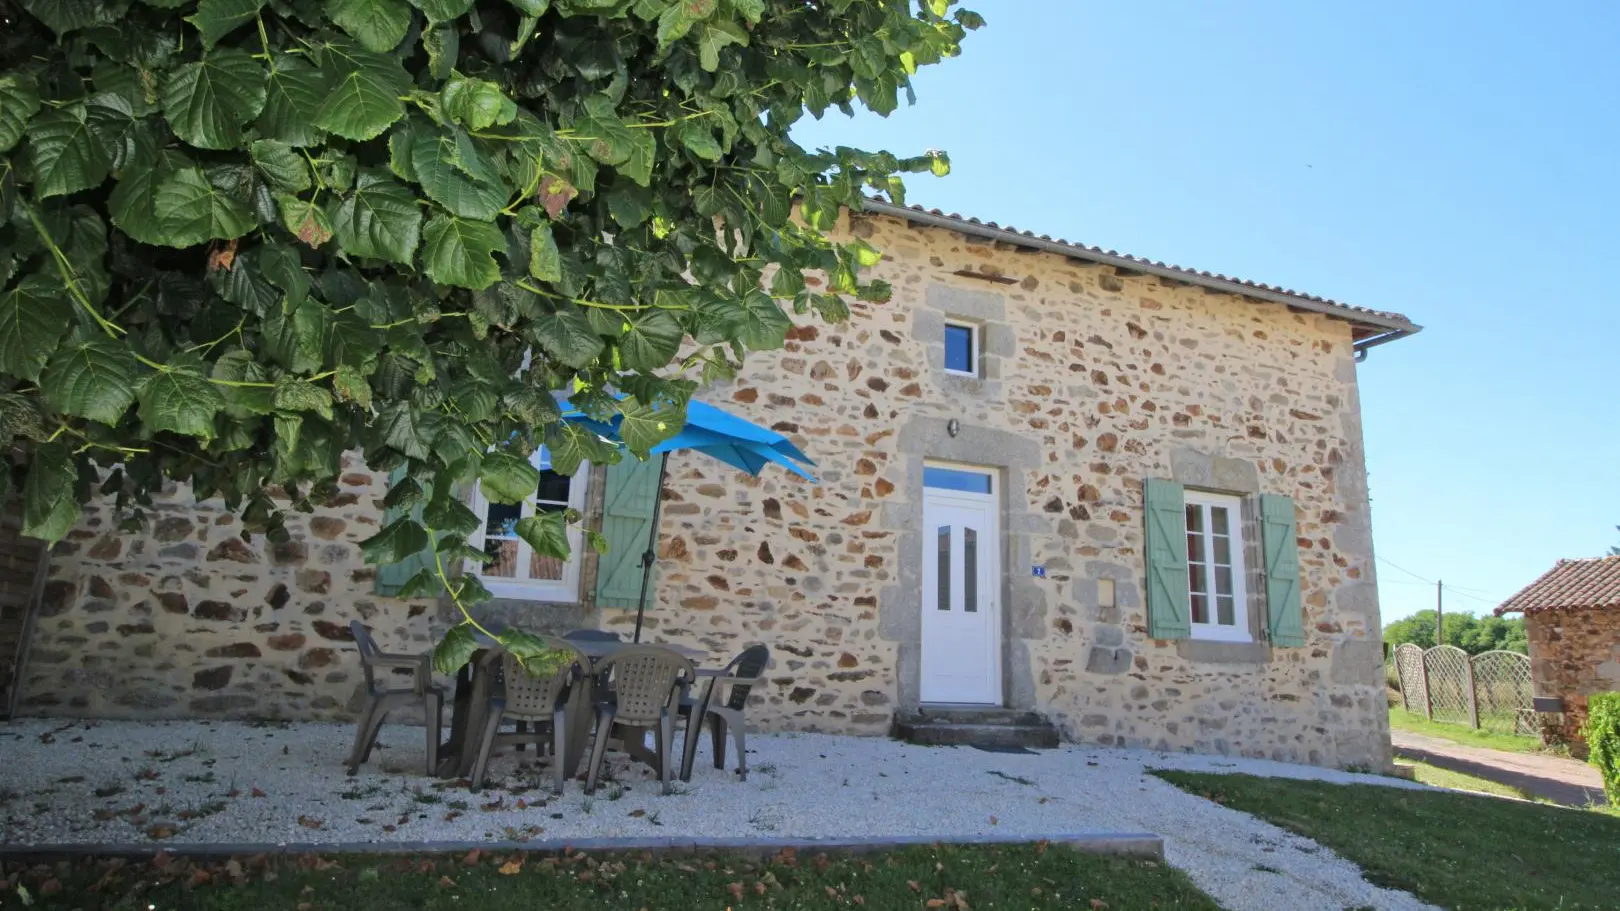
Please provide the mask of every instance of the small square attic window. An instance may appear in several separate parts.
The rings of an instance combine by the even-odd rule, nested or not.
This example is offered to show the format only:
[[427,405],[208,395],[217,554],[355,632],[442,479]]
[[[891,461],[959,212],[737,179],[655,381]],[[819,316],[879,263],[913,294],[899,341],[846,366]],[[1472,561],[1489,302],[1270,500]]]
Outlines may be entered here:
[[977,326],[964,323],[947,323],[944,328],[945,356],[945,369],[948,373],[967,376],[978,376],[979,335]]

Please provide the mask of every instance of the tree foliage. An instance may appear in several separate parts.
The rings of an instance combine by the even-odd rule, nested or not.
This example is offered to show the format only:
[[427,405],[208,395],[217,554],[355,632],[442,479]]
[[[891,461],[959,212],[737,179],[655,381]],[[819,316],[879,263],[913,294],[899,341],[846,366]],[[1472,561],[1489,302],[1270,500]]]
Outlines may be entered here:
[[[106,494],[134,518],[166,479],[190,482],[200,498],[221,496],[250,532],[283,537],[286,504],[309,511],[332,493],[343,452],[360,450],[373,470],[400,469],[438,498],[365,543],[368,559],[391,563],[436,540],[442,568],[412,591],[448,584],[463,607],[481,596],[476,578],[453,581],[443,568],[471,555],[467,518],[445,501],[456,487],[479,478],[493,501],[534,495],[525,455],[545,442],[559,471],[617,457],[598,438],[560,422],[552,392],[564,389],[594,417],[620,417],[634,455],[680,429],[685,400],[704,382],[731,375],[748,352],[780,347],[796,315],[842,320],[851,297],[882,300],[889,289],[859,276],[876,253],[862,243],[828,240],[839,213],[873,191],[903,203],[903,173],[946,173],[944,155],[802,149],[788,133],[804,112],[894,111],[917,69],[953,55],[980,17],[938,0],[473,0],[0,0],[0,428],[14,455],[0,494],[22,498],[27,534],[56,540],[74,526],[85,498]],[[546,553],[567,539],[539,521],[524,536]]]
[[[1445,612],[1444,617],[1445,632],[1444,643],[1460,648],[1472,655],[1488,651],[1501,650],[1528,654],[1528,641],[1523,617],[1499,617],[1492,615],[1477,617],[1464,613]],[[1426,649],[1436,645],[1434,612],[1425,610],[1384,626],[1384,640],[1392,647],[1409,642]]]

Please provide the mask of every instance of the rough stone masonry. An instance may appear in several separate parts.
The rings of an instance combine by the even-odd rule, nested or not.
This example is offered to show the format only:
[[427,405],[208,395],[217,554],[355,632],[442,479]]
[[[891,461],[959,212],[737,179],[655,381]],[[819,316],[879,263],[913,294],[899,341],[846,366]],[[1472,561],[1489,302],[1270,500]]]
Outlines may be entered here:
[[[1382,768],[1389,756],[1371,536],[1351,326],[1343,320],[1042,253],[1015,250],[889,217],[860,216],[847,227],[885,252],[876,272],[896,289],[887,303],[855,302],[847,324],[801,323],[781,352],[753,354],[737,381],[707,391],[705,399],[787,434],[817,462],[816,486],[774,470],[752,479],[696,455],[671,459],[648,638],[703,648],[717,664],[756,640],[773,648],[769,682],[749,710],[759,727],[884,735],[895,710],[918,700],[922,465],[931,458],[994,467],[1002,476],[1004,691],[1009,706],[1046,712],[1071,740]],[[361,677],[346,625],[361,618],[389,651],[427,650],[450,618],[441,604],[376,597],[356,543],[376,531],[385,484],[352,458],[338,497],[317,515],[293,519],[288,544],[243,543],[234,517],[177,489],[143,533],[119,534],[109,507],[94,507],[55,554],[24,679],[24,710],[69,716],[349,718]],[[1296,501],[1306,647],[1217,649],[1149,638],[1143,598],[1143,479],[1151,476],[1241,493],[1285,494]],[[946,374],[942,328],[948,318],[980,326],[981,377]],[[592,609],[582,605],[530,605],[524,616],[627,626],[630,614]]]

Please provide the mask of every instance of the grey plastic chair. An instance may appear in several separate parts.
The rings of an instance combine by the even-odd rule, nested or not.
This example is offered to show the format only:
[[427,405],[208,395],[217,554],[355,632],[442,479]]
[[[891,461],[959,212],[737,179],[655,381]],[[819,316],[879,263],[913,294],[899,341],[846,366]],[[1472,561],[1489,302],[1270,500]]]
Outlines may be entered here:
[[618,634],[604,630],[582,629],[566,633],[563,638],[571,641],[580,642],[598,641],[603,642],[621,642],[622,638]]
[[653,645],[632,645],[618,651],[599,662],[594,671],[598,679],[610,681],[611,689],[597,704],[596,729],[587,777],[586,794],[594,793],[608,744],[617,728],[625,745],[643,742],[647,730],[655,731],[658,765],[664,793],[670,794],[675,754],[673,743],[679,704],[684,689],[696,679],[695,668],[689,659],[671,650]]
[[738,654],[710,683],[698,701],[684,700],[679,711],[688,716],[681,769],[681,780],[691,780],[698,743],[705,727],[709,730],[712,742],[715,769],[724,769],[726,749],[726,734],[730,733],[738,759],[738,774],[745,781],[747,775],[745,710],[752,687],[763,683],[763,674],[770,661],[770,651],[765,645],[755,645]]
[[[355,619],[349,627],[359,651],[364,675],[367,701],[358,723],[356,737],[346,764],[351,775],[368,759],[375,745],[382,724],[389,712],[398,707],[419,703],[424,707],[426,734],[426,770],[429,775],[436,774],[444,692],[432,680],[431,656],[382,653],[366,627]],[[398,668],[412,671],[408,681],[393,673]]]
[[[530,675],[512,654],[502,654],[501,678],[489,703],[488,714],[472,776],[471,788],[478,791],[483,787],[491,754],[496,746],[510,744],[521,746],[533,742],[540,753],[550,740],[553,771],[553,792],[560,795],[564,790],[568,723],[566,710],[574,683],[580,679],[582,668],[589,667],[589,659],[564,639],[545,637],[543,641],[549,649],[565,652],[569,660],[555,674],[542,678]],[[517,730],[503,733],[499,730],[503,720],[515,720]]]

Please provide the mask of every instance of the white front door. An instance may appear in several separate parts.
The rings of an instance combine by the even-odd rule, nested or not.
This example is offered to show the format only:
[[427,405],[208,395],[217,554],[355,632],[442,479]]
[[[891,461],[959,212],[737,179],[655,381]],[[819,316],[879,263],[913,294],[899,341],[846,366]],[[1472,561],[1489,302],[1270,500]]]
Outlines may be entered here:
[[922,623],[921,628],[921,702],[930,703],[1001,704],[1000,665],[1001,641],[998,598],[1000,589],[998,505],[994,474],[977,469],[930,465],[925,468]]

